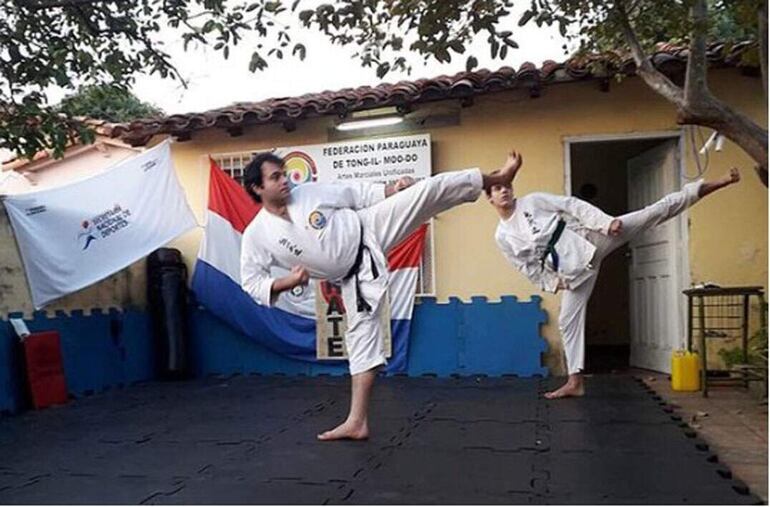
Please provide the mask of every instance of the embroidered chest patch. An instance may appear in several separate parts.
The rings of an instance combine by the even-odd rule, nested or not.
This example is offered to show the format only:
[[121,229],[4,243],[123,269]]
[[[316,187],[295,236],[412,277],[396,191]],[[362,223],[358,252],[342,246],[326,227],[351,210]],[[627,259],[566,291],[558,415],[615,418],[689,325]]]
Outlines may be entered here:
[[320,230],[324,228],[327,225],[328,221],[324,214],[317,210],[310,213],[308,217],[308,223],[313,229]]
[[530,212],[526,211],[524,213],[525,218],[527,222],[530,227],[533,234],[539,234],[541,230],[536,224],[533,216]]

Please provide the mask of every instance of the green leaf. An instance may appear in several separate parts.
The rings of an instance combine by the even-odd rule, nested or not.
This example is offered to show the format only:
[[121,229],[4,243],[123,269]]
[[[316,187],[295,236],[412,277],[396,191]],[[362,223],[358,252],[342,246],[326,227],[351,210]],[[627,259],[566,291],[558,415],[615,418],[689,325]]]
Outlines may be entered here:
[[491,41],[490,47],[490,51],[492,59],[493,59],[497,58],[498,52],[500,47],[499,42],[495,39]]
[[526,10],[523,14],[519,20],[518,25],[519,27],[523,26],[527,24],[535,14],[535,12],[530,10]]
[[258,52],[253,52],[249,65],[249,71],[253,73],[257,70],[261,70],[267,67],[267,63],[261,56]]
[[292,55],[298,55],[300,59],[300,60],[304,60],[306,56],[306,49],[304,45],[300,43],[296,43],[292,51]]
[[464,45],[459,41],[452,41],[449,45],[450,48],[454,51],[461,54],[464,53],[465,49]]
[[301,22],[305,24],[308,24],[312,18],[314,14],[314,10],[304,10],[300,12],[298,16]]
[[390,70],[390,65],[388,62],[384,62],[379,64],[376,70],[376,74],[379,79],[383,78]]
[[471,71],[478,66],[478,59],[473,56],[469,56],[466,61],[466,71]]
[[448,51],[444,48],[440,48],[435,51],[435,55],[436,59],[440,62],[451,62],[451,56]]

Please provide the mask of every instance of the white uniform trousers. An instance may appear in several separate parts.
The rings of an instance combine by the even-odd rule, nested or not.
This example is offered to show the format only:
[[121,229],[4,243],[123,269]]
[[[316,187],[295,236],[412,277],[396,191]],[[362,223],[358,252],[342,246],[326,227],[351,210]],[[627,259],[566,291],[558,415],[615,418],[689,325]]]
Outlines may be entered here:
[[680,214],[699,200],[698,192],[703,180],[699,180],[685,185],[681,190],[667,195],[642,209],[618,217],[622,222],[622,234],[616,238],[592,231],[587,231],[587,239],[597,247],[592,263],[593,275],[574,289],[564,290],[562,298],[559,319],[559,327],[562,337],[569,375],[578,373],[584,369],[586,308],[595,285],[602,260],[613,251],[648,230]]
[[[385,331],[382,327],[381,321],[387,296],[388,276],[386,253],[435,215],[458,205],[477,200],[482,190],[482,173],[477,169],[443,173],[427,178],[400,192],[370,207],[358,211],[362,226],[364,244],[366,248],[358,273],[358,283],[356,287],[356,277],[350,277],[342,282],[342,294],[347,314],[347,331],[345,337],[351,376],[385,364],[384,343]],[[357,289],[371,307],[371,311],[357,311]],[[375,266],[378,276],[374,277],[371,264]]]

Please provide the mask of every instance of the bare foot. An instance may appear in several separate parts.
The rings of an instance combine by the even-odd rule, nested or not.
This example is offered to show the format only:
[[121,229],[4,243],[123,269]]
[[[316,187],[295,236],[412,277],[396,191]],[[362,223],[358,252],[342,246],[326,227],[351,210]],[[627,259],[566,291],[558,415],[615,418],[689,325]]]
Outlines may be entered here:
[[585,393],[584,386],[582,381],[574,381],[571,379],[558,389],[545,394],[544,397],[548,399],[558,399],[570,397],[582,397]]
[[741,178],[740,175],[739,170],[734,167],[730,169],[729,175],[724,178],[725,182],[726,185],[733,184],[739,182]]
[[523,163],[523,157],[517,152],[512,150],[509,154],[505,162],[501,168],[483,176],[484,180],[483,185],[486,191],[490,189],[497,184],[504,187],[509,187],[513,179]]
[[739,182],[741,178],[737,168],[731,168],[727,176],[713,181],[705,181],[700,187],[698,193],[699,197],[703,197],[712,193],[718,190]]
[[496,176],[500,177],[503,185],[509,185],[511,182],[523,163],[523,158],[520,153],[513,150],[509,153],[505,162],[501,168],[496,171]]
[[344,423],[333,429],[317,435],[318,440],[324,441],[345,440],[364,440],[368,439],[369,433],[368,424],[365,420],[363,423],[354,423],[346,420]]

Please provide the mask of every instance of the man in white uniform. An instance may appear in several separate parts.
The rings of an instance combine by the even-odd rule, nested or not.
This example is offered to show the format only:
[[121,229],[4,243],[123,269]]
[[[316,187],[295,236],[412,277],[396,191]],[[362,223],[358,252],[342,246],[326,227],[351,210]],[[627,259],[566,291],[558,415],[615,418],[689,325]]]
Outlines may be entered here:
[[549,399],[584,395],[583,379],[586,308],[596,281],[602,260],[610,253],[636,236],[680,214],[703,197],[740,179],[737,169],[732,169],[728,176],[713,182],[696,181],[685,185],[682,190],[670,194],[645,208],[616,218],[577,198],[543,193],[532,193],[518,199],[514,198],[512,185],[496,185],[486,194],[500,216],[494,239],[508,261],[540,289],[554,294],[563,290],[559,320],[559,325],[567,361],[568,380],[562,387],[545,395]]
[[[517,158],[509,158],[505,165],[493,175],[484,175],[477,169],[443,173],[416,183],[409,177],[389,186],[362,182],[325,184],[309,183],[290,189],[281,158],[265,152],[256,156],[245,169],[244,183],[249,194],[264,207],[243,233],[241,257],[241,286],[259,304],[270,307],[279,293],[307,283],[310,278],[340,282],[347,315],[346,343],[351,376],[352,395],[349,415],[341,425],[317,436],[320,440],[368,439],[368,409],[370,394],[378,368],[386,362],[383,349],[385,332],[380,323],[388,286],[386,253],[434,215],[463,203],[475,201],[483,190],[489,191],[493,185],[509,186],[517,167]],[[291,274],[281,278],[271,278],[269,269],[273,265],[289,269]]]

